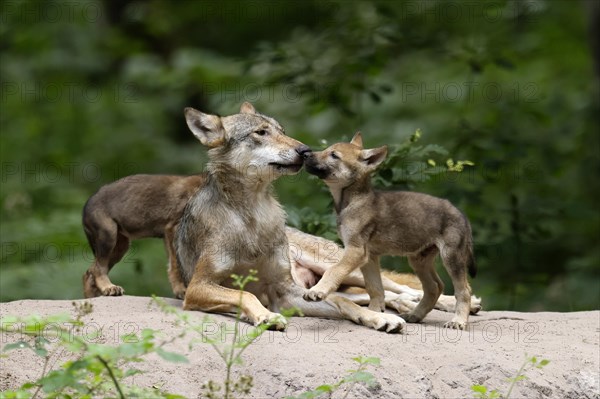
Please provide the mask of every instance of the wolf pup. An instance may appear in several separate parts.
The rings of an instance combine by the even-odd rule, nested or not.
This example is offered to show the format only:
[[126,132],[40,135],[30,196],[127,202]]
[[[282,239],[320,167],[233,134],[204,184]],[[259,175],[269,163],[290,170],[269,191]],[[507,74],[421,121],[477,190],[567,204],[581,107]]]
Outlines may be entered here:
[[431,311],[443,291],[443,284],[435,269],[434,260],[438,252],[453,282],[456,300],[455,316],[444,326],[448,328],[465,329],[471,306],[471,290],[467,278],[467,269],[472,278],[477,273],[473,254],[471,227],[465,216],[446,200],[419,193],[409,192],[383,192],[372,190],[370,176],[387,155],[387,146],[371,149],[363,149],[362,138],[358,132],[349,143],[337,143],[322,151],[308,154],[305,163],[307,171],[323,180],[331,191],[337,216],[338,232],[345,248],[341,261],[325,272],[322,279],[303,296],[308,301],[320,301],[336,290],[346,276],[359,267],[364,275],[366,289],[371,299],[369,309],[382,311],[385,307],[384,295],[379,264],[379,255],[407,256],[410,264],[421,281],[423,288],[423,297],[417,306],[402,318],[409,322],[419,322]]
[[83,227],[95,259],[83,276],[84,296],[88,298],[102,295],[109,296],[118,296],[124,293],[123,288],[112,283],[107,275],[115,264],[120,261],[127,251],[131,240],[150,237],[164,238],[165,244],[169,258],[169,279],[176,297],[183,298],[185,287],[181,282],[176,265],[175,253],[172,244],[175,229],[180,219],[187,201],[204,181],[206,176],[133,175],[104,186],[88,200],[83,209]]
[[[326,271],[338,263],[343,257],[344,249],[332,241],[305,233],[291,227],[286,227],[286,234],[289,244],[289,256],[292,266],[292,275],[296,284],[308,289],[316,285]],[[414,309],[423,296],[422,284],[416,275],[407,273],[398,273],[387,270],[382,270],[381,277],[385,294],[385,303],[387,308],[393,309],[400,313],[408,313]],[[346,277],[337,292],[347,298],[360,305],[369,305],[370,301],[369,295],[365,291],[365,280],[360,270],[355,270]],[[448,312],[455,312],[456,300],[454,296],[441,295],[433,308]],[[470,314],[477,314],[481,309],[481,299],[472,295]]]
[[[201,143],[209,148],[206,181],[187,203],[176,231],[174,245],[183,282],[187,287],[183,304],[183,309],[227,313],[235,312],[239,307],[247,319],[256,325],[264,323],[277,330],[284,330],[287,322],[277,313],[280,309],[297,308],[306,316],[347,319],[385,332],[399,332],[405,321],[394,315],[371,311],[335,294],[320,303],[303,301],[304,288],[295,284],[292,277],[285,226],[285,212],[272,194],[272,182],[281,176],[298,173],[310,149],[305,145],[287,136],[279,123],[272,118],[258,113],[250,103],[243,103],[240,114],[223,117],[203,113],[187,107],[185,113],[188,126]],[[242,293],[233,285],[232,274],[247,275],[253,269],[257,271],[258,280],[247,285]]]

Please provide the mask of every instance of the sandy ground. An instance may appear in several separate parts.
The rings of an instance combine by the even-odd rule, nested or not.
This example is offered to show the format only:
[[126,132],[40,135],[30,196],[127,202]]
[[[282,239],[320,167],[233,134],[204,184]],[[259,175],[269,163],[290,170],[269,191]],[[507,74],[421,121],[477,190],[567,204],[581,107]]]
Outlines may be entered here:
[[[325,383],[334,383],[355,366],[351,358],[358,356],[373,356],[381,359],[381,366],[369,368],[378,380],[378,385],[369,388],[359,385],[352,386],[348,398],[458,398],[473,397],[471,385],[480,384],[505,392],[508,385],[506,379],[514,375],[527,355],[551,360],[545,368],[528,370],[527,379],[518,383],[512,398],[600,398],[599,378],[600,370],[600,311],[565,313],[482,312],[472,318],[468,330],[461,332],[440,328],[451,315],[434,310],[422,324],[408,324],[404,335],[389,335],[362,327],[349,322],[311,318],[292,318],[287,332],[267,332],[243,354],[244,364],[235,369],[236,375],[249,374],[254,378],[253,398],[275,398],[296,395]],[[169,363],[152,354],[145,363],[135,365],[147,372],[127,379],[127,383],[149,387],[157,384],[167,391],[184,395],[191,398],[199,396],[202,384],[208,380],[223,381],[224,369],[218,356],[209,345],[200,343],[189,349],[187,337],[167,345],[169,350],[185,354],[190,360],[189,364]],[[151,300],[145,297],[95,297],[93,313],[85,317],[87,332],[102,329],[102,335],[94,342],[117,343],[123,334],[150,328],[162,331],[168,336],[175,336],[178,331],[172,318],[149,304]],[[16,388],[25,381],[37,379],[43,362],[28,350],[9,351],[9,357],[0,359],[0,389]],[[0,304],[0,315],[50,314],[72,312],[71,301],[24,300]],[[216,324],[224,323],[231,330],[234,320],[228,316],[211,315]],[[2,334],[2,346],[22,338],[19,334]],[[69,357],[62,352],[51,363],[56,368]],[[181,307],[181,301],[167,299],[168,303]],[[199,312],[189,312],[200,320],[205,315]],[[341,389],[333,397],[343,397],[346,393]],[[244,323],[242,331],[252,328]]]

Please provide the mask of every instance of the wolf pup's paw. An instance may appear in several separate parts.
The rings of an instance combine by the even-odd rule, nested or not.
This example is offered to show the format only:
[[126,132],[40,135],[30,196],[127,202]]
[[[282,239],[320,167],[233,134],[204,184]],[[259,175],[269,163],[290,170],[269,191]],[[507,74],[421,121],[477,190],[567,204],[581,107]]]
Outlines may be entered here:
[[444,324],[444,328],[454,329],[459,330],[464,330],[465,328],[465,322],[454,320],[450,320],[452,321],[447,322]]
[[107,296],[119,296],[123,295],[125,291],[122,287],[116,285],[112,285],[105,288],[102,291],[102,295]]
[[97,297],[102,295],[102,291],[96,286],[95,278],[91,272],[87,271],[86,272],[83,277],[84,296],[87,298]]
[[268,325],[268,330],[281,331],[285,331],[287,327],[287,320],[280,314],[272,312],[259,317],[256,321],[254,326]]
[[313,289],[310,289],[303,294],[303,298],[307,301],[321,301],[326,298],[327,294],[325,292],[317,291]]

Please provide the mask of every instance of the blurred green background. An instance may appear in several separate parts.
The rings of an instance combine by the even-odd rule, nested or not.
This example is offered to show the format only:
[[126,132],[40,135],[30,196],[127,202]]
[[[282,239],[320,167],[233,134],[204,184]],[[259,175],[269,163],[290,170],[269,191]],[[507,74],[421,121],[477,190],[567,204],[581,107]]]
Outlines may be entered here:
[[[235,113],[243,101],[252,101],[259,111],[278,118],[290,135],[316,148],[347,138],[361,129],[367,147],[408,142],[375,181],[387,187],[416,190],[448,198],[468,215],[473,226],[479,274],[472,284],[487,309],[544,310],[564,311],[600,308],[600,226],[598,173],[600,169],[598,63],[598,2],[557,1],[281,1],[6,1],[0,5],[1,141],[1,248],[0,301],[30,298],[81,298],[81,276],[93,259],[81,227],[81,211],[86,199],[104,184],[134,173],[190,174],[204,170],[206,152],[187,130],[182,111],[185,106],[223,115]],[[304,173],[279,180],[276,188],[293,224],[311,232],[331,237],[334,231],[330,197],[322,184]],[[171,295],[166,273],[166,256],[161,240],[138,240],[110,275],[132,295]],[[447,158],[474,161],[460,173],[447,169]],[[405,259],[385,259],[385,266],[408,272]],[[409,142],[417,130],[422,134],[419,142]]]

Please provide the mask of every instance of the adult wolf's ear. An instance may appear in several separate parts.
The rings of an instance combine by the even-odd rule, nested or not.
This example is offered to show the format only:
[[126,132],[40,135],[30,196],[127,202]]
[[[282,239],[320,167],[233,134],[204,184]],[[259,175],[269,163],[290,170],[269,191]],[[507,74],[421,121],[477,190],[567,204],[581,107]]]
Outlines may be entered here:
[[240,112],[240,113],[249,114],[256,114],[256,111],[254,107],[251,103],[247,102],[245,102],[241,105]]
[[374,169],[382,163],[385,159],[387,155],[387,146],[383,146],[373,149],[363,150],[361,154],[363,162],[364,162],[370,167]]
[[356,132],[352,139],[350,143],[355,145],[362,149],[363,148],[363,144],[361,132],[359,131],[357,132]]
[[187,124],[189,128],[199,141],[204,145],[210,148],[218,147],[223,144],[225,137],[225,131],[221,121],[220,117],[215,115],[205,114],[191,107],[187,107],[184,111]]

